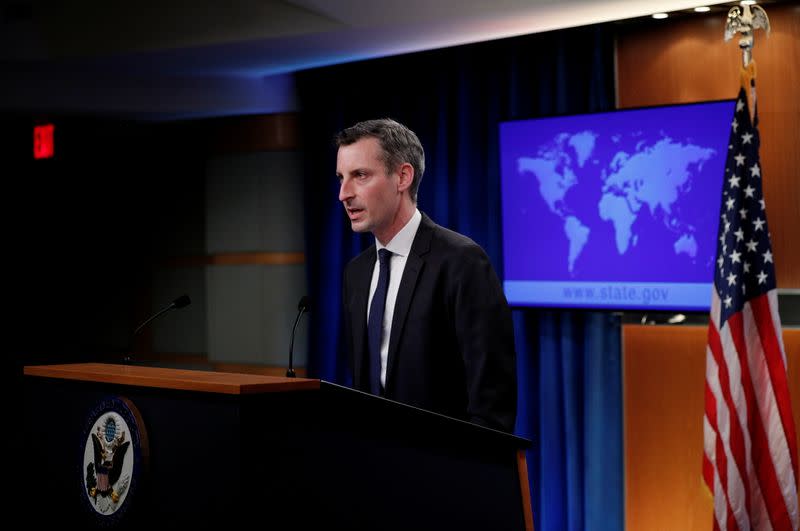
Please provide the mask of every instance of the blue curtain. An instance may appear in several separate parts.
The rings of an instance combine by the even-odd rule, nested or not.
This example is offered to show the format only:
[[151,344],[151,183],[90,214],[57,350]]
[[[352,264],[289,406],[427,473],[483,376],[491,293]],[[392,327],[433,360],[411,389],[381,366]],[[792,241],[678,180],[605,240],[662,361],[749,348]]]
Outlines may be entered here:
[[[498,273],[502,275],[498,125],[500,121],[558,114],[607,110],[613,108],[613,34],[606,26],[593,26],[310,70],[297,74],[306,165],[306,246],[309,293],[316,305],[310,317],[309,375],[348,385],[350,381],[341,331],[341,273],[348,260],[374,242],[370,236],[353,234],[338,199],[333,136],[337,131],[360,120],[391,116],[416,131],[426,150],[427,169],[419,190],[419,208],[437,222],[471,237],[485,249]],[[623,528],[621,391],[619,321],[612,314],[518,309],[514,311],[519,380],[519,403],[516,433],[534,441],[528,459],[536,530],[618,530]]]

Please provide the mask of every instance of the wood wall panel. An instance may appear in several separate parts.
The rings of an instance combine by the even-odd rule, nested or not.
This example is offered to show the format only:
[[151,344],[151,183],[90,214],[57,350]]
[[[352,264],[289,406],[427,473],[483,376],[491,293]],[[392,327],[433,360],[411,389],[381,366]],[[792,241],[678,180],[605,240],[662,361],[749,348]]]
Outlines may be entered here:
[[299,143],[298,115],[294,113],[277,113],[264,115],[238,116],[212,119],[206,122],[209,151],[214,154],[249,153],[268,151],[286,151],[298,149]]
[[[627,325],[623,327],[623,355],[625,475],[625,507],[626,529],[705,531],[711,529],[712,507],[711,498],[702,481],[701,468],[703,448],[703,428],[706,327],[700,326],[684,326],[678,327]],[[785,329],[784,339],[787,352],[789,381],[795,425],[800,427],[800,329]]]
[[[800,104],[797,93],[800,82],[800,5],[785,4],[766,6],[772,28],[771,35],[767,38],[762,29],[756,32],[754,54],[757,65],[758,102],[762,148],[760,153],[764,179],[764,193],[768,211],[779,288],[800,288],[800,247],[796,243],[800,226]],[[723,42],[725,14],[716,14],[638,26],[621,30],[617,38],[618,106],[622,108],[733,98],[738,91],[741,54],[735,39]]]

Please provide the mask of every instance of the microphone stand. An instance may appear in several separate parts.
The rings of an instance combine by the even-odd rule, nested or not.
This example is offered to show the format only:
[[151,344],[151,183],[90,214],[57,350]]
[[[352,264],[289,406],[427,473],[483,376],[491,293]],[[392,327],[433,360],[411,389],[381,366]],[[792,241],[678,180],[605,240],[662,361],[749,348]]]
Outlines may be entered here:
[[163,314],[171,310],[184,307],[190,304],[191,300],[186,294],[174,300],[167,306],[149,318],[137,327],[131,336],[125,357],[123,359],[123,364],[128,365],[132,364],[132,358],[131,353],[134,341],[138,333],[148,324]]
[[291,336],[289,355],[289,365],[286,373],[286,377],[295,378],[296,374],[293,368],[293,348],[296,330],[299,322],[302,316],[308,309],[308,298],[304,296],[301,300],[299,306],[299,311],[294,324]]

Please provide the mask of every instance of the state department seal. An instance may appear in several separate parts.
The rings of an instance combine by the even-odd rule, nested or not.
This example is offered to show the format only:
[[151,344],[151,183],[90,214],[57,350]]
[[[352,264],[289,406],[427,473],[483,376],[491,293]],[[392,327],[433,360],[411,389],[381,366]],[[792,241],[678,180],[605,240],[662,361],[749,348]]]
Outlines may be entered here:
[[124,397],[107,397],[99,402],[88,415],[82,438],[81,489],[84,505],[94,520],[101,526],[115,526],[123,520],[129,508],[134,502],[147,455],[147,435],[140,415],[134,404]]

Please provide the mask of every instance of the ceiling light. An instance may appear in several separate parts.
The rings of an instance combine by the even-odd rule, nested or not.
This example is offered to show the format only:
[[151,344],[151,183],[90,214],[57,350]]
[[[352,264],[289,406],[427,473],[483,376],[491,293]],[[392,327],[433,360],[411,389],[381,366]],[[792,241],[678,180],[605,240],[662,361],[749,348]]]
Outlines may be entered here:
[[710,7],[706,6],[699,6],[694,8],[694,11],[700,13],[706,12],[710,11]]
[[661,12],[663,13],[656,13],[652,14],[652,18],[657,19],[664,19],[668,18],[668,15],[669,14]]

